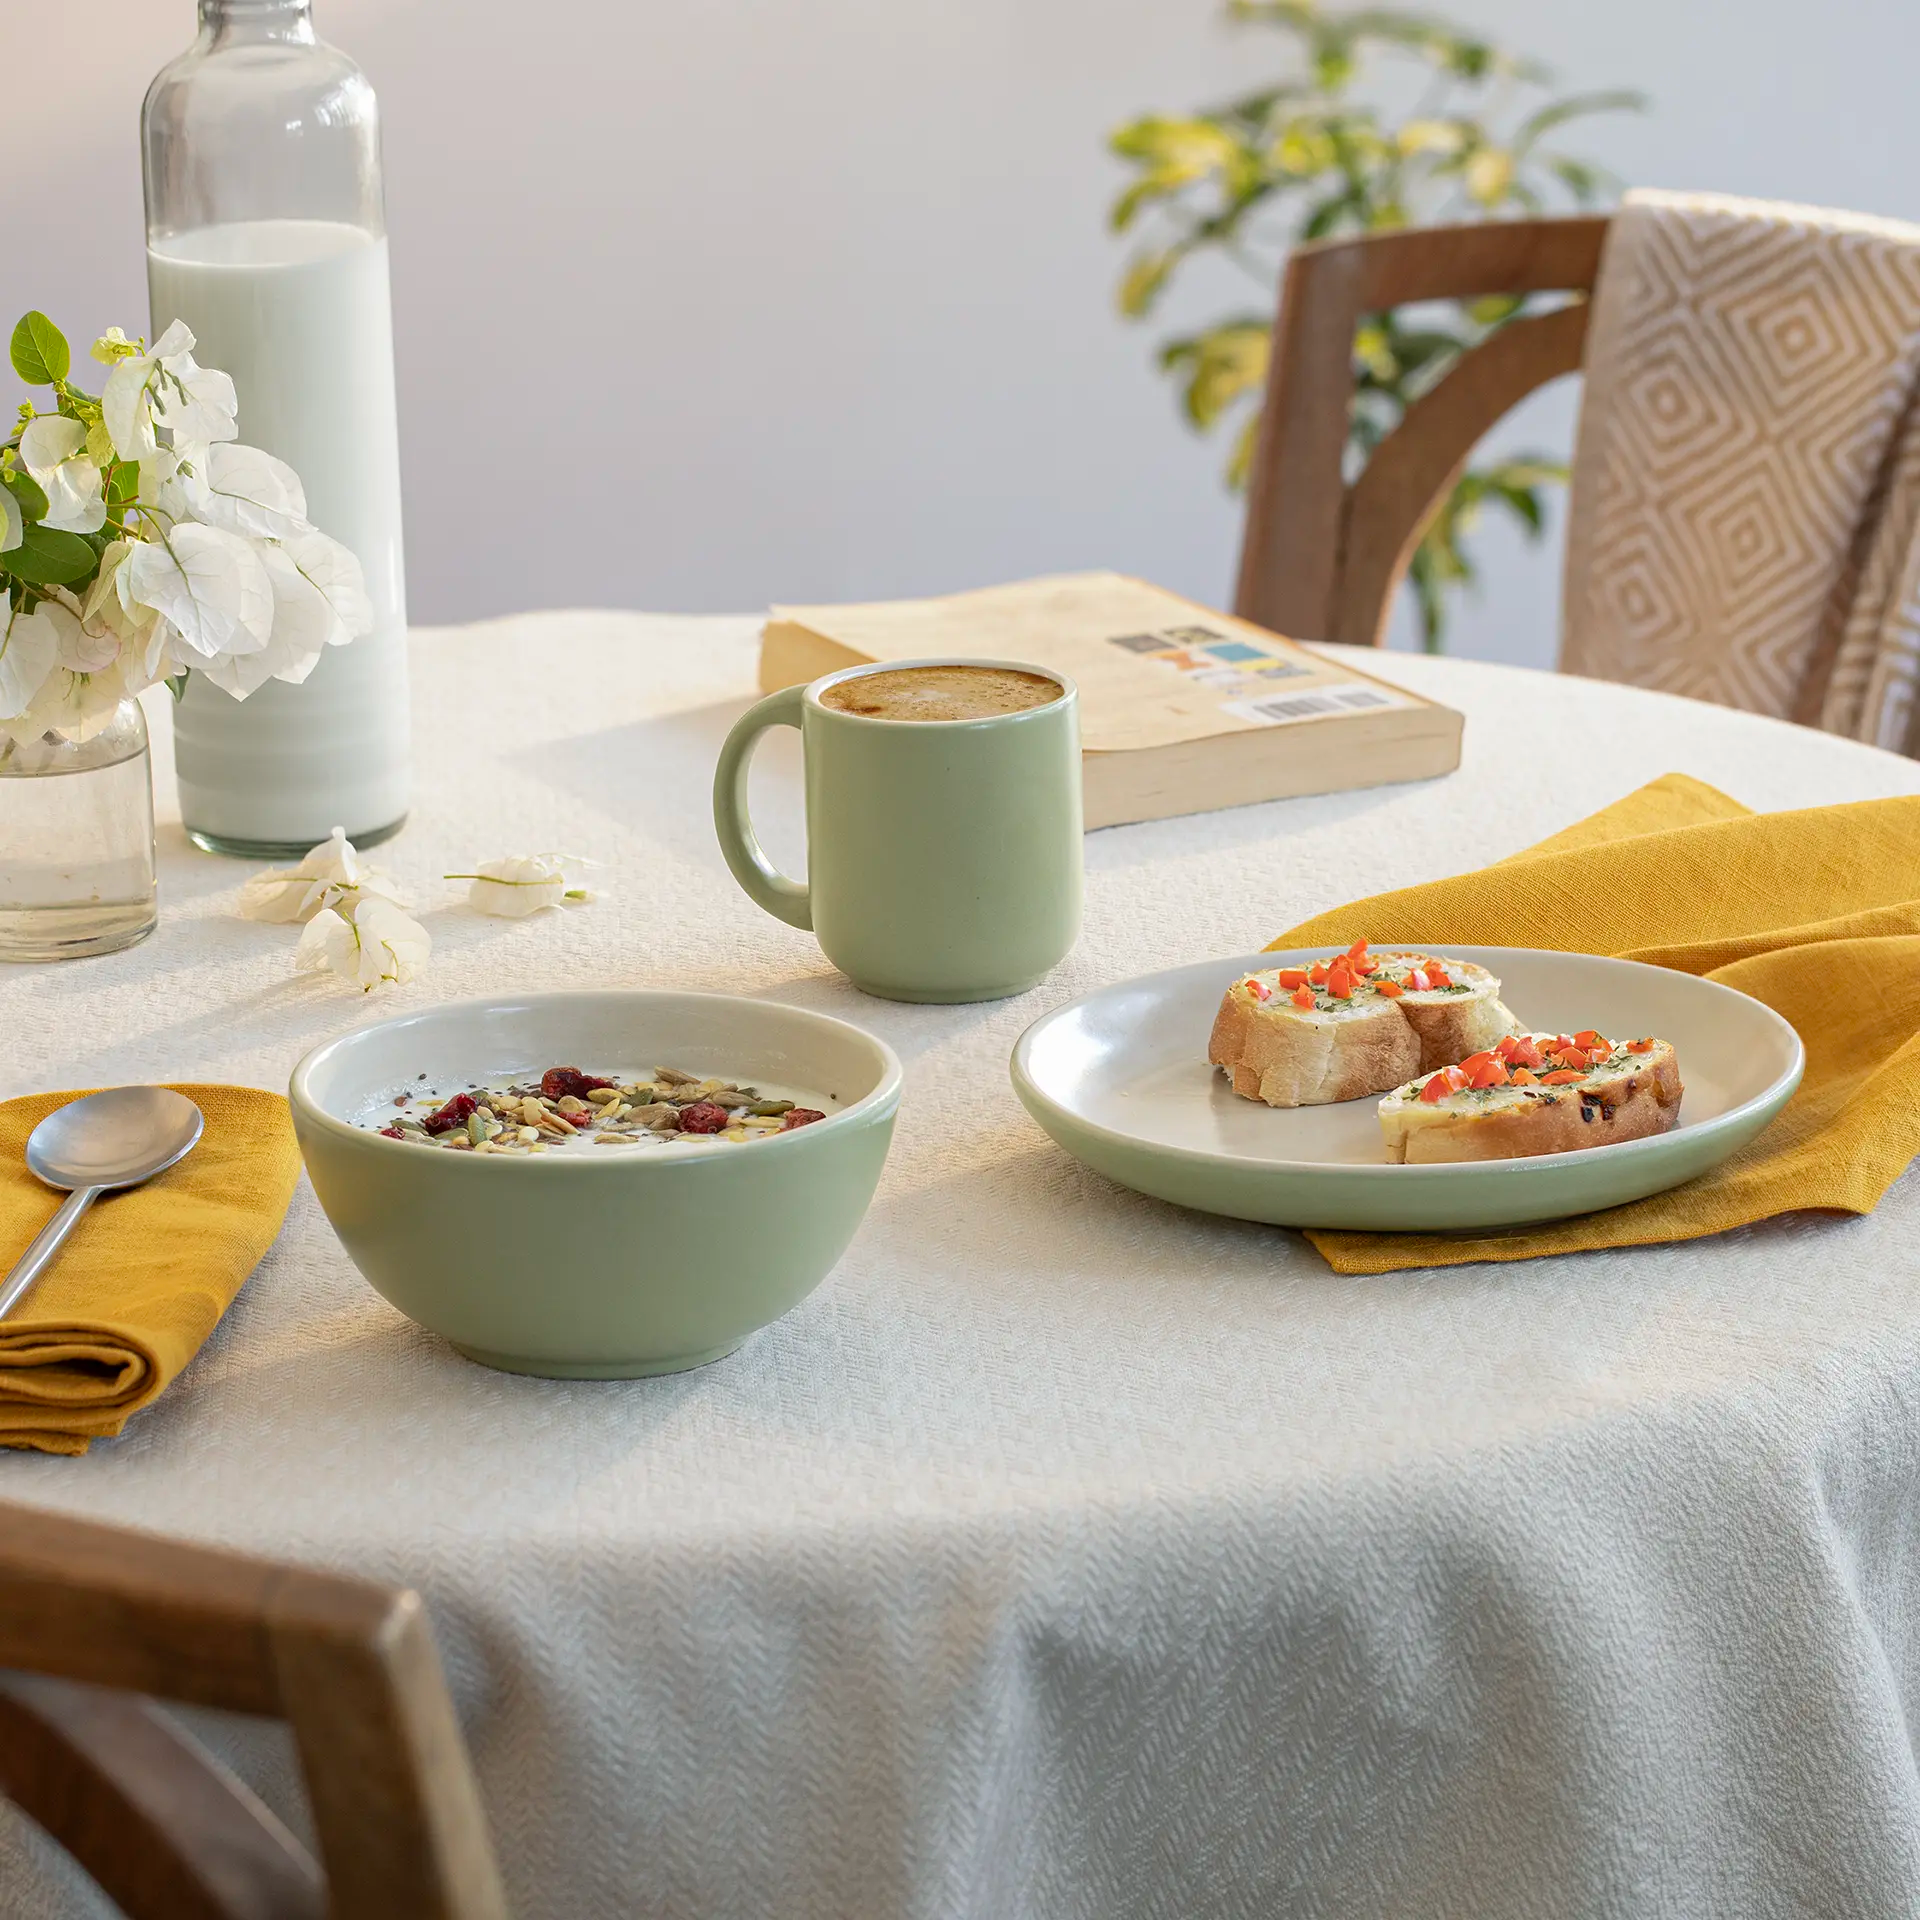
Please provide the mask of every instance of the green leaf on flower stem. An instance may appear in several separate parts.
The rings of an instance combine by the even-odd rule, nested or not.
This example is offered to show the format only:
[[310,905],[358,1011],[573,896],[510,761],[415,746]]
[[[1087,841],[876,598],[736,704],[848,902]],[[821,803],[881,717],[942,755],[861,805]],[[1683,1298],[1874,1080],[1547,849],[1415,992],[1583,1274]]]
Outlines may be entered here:
[[131,501],[137,496],[139,488],[139,468],[137,462],[115,462],[106,469],[105,499],[110,506],[121,506]]
[[1191,343],[1190,374],[1184,396],[1187,415],[1196,427],[1206,431],[1237,399],[1264,389],[1270,355],[1270,330],[1264,323],[1222,325],[1195,337]]
[[48,385],[65,379],[71,364],[70,350],[63,334],[43,313],[33,310],[24,315],[14,329],[10,345],[11,364],[20,378],[31,385]]
[[21,544],[7,551],[5,562],[8,572],[33,585],[73,585],[97,570],[99,555],[85,537],[36,525],[26,526]]
[[1598,113],[1619,111],[1644,112],[1648,104],[1647,96],[1635,90],[1616,89],[1569,96],[1549,103],[1525,120],[1516,131],[1513,144],[1516,152],[1525,153],[1547,132],[1576,118]]
[[1136,257],[1129,265],[1121,284],[1118,296],[1119,311],[1126,317],[1135,318],[1145,315],[1157,297],[1169,273],[1179,260],[1179,250],[1171,249],[1163,252],[1146,253]]
[[1487,328],[1496,327],[1514,316],[1525,303],[1523,296],[1511,294],[1489,294],[1462,303],[1463,310],[1475,326]]
[[27,472],[15,470],[0,476],[0,485],[4,485],[15,499],[25,520],[33,522],[43,519],[49,510],[49,501],[44,492]]

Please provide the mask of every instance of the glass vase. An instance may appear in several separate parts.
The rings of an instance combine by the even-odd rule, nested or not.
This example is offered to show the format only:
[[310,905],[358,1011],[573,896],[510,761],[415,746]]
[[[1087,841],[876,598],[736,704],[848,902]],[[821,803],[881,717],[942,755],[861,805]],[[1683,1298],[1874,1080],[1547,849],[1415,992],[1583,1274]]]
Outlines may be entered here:
[[197,361],[231,374],[237,389],[239,439],[286,460],[303,481],[309,520],[358,556],[375,613],[374,631],[343,647],[328,647],[302,685],[270,680],[241,703],[194,675],[174,716],[182,816],[189,835],[206,850],[265,858],[296,858],[340,825],[362,846],[397,832],[409,806],[409,727],[400,483],[388,267],[377,107],[372,87],[348,57],[316,40],[308,0],[200,0],[198,39],[154,79],[141,113],[152,337],[178,317],[195,333]]
[[108,713],[70,730],[52,729],[32,739],[15,739],[0,731],[0,961],[33,962],[100,954],[133,945],[157,925],[154,836],[148,733],[139,703],[126,699]]

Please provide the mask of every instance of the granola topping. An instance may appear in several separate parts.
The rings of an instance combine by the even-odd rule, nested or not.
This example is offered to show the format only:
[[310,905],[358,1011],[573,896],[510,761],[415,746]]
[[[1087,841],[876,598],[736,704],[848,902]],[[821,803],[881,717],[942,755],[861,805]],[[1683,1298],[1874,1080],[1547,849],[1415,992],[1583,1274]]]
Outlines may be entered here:
[[668,1067],[654,1067],[645,1079],[594,1075],[574,1066],[558,1066],[499,1087],[474,1085],[440,1094],[419,1083],[399,1095],[382,1098],[368,1128],[396,1142],[458,1152],[522,1155],[587,1146],[639,1149],[705,1140],[746,1143],[826,1119],[826,1110],[771,1091]]

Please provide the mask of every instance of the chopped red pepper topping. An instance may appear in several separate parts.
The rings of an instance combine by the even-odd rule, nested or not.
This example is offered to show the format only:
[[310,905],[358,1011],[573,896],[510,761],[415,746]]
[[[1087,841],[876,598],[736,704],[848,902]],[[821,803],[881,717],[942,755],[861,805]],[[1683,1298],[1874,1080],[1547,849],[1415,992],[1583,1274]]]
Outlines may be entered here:
[[1311,1010],[1315,1004],[1315,997],[1311,989],[1304,985],[1290,995],[1294,1005],[1304,1010]]
[[1292,969],[1279,970],[1277,977],[1278,985],[1283,989],[1291,991],[1309,984],[1306,970]]
[[1405,989],[1399,984],[1391,980],[1384,979],[1375,983],[1377,992],[1382,996],[1389,999],[1398,998],[1404,993]]
[[1585,1078],[1582,1072],[1571,1070],[1561,1070],[1548,1073],[1541,1077],[1540,1083],[1544,1085],[1554,1085],[1569,1084]]
[[1258,979],[1250,977],[1245,983],[1249,992],[1257,1001],[1264,1002],[1272,997],[1272,990]]
[[1628,1051],[1638,1054],[1650,1052],[1655,1044],[1654,1038],[1648,1037],[1635,1040],[1628,1043]]
[[1328,969],[1325,963],[1317,962],[1310,967],[1307,978],[1311,985],[1324,985],[1328,978]]
[[1421,1089],[1420,1099],[1425,1103],[1436,1103],[1452,1092],[1460,1090],[1469,1084],[1468,1077],[1460,1067],[1450,1066],[1434,1074]]

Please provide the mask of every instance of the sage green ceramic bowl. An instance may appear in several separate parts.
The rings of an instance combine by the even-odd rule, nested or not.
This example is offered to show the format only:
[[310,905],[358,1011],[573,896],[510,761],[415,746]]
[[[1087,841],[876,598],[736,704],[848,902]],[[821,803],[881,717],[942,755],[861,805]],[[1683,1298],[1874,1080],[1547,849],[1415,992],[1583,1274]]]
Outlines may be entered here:
[[[300,1061],[289,1085],[295,1128],[318,1199],[356,1266],[382,1297],[477,1361],[511,1371],[565,1377],[627,1377],[684,1370],[721,1357],[804,1298],[839,1261],[871,1201],[890,1141],[903,1075],[893,1050],[861,1028],[818,1014],[751,998],[637,989],[505,997],[456,1003],[383,1021],[317,1047]],[[593,1149],[587,1144],[534,1156],[470,1155],[385,1139],[362,1123],[404,1091],[517,1081],[560,1064],[639,1078],[658,1065],[813,1095],[828,1118],[763,1140]]]

